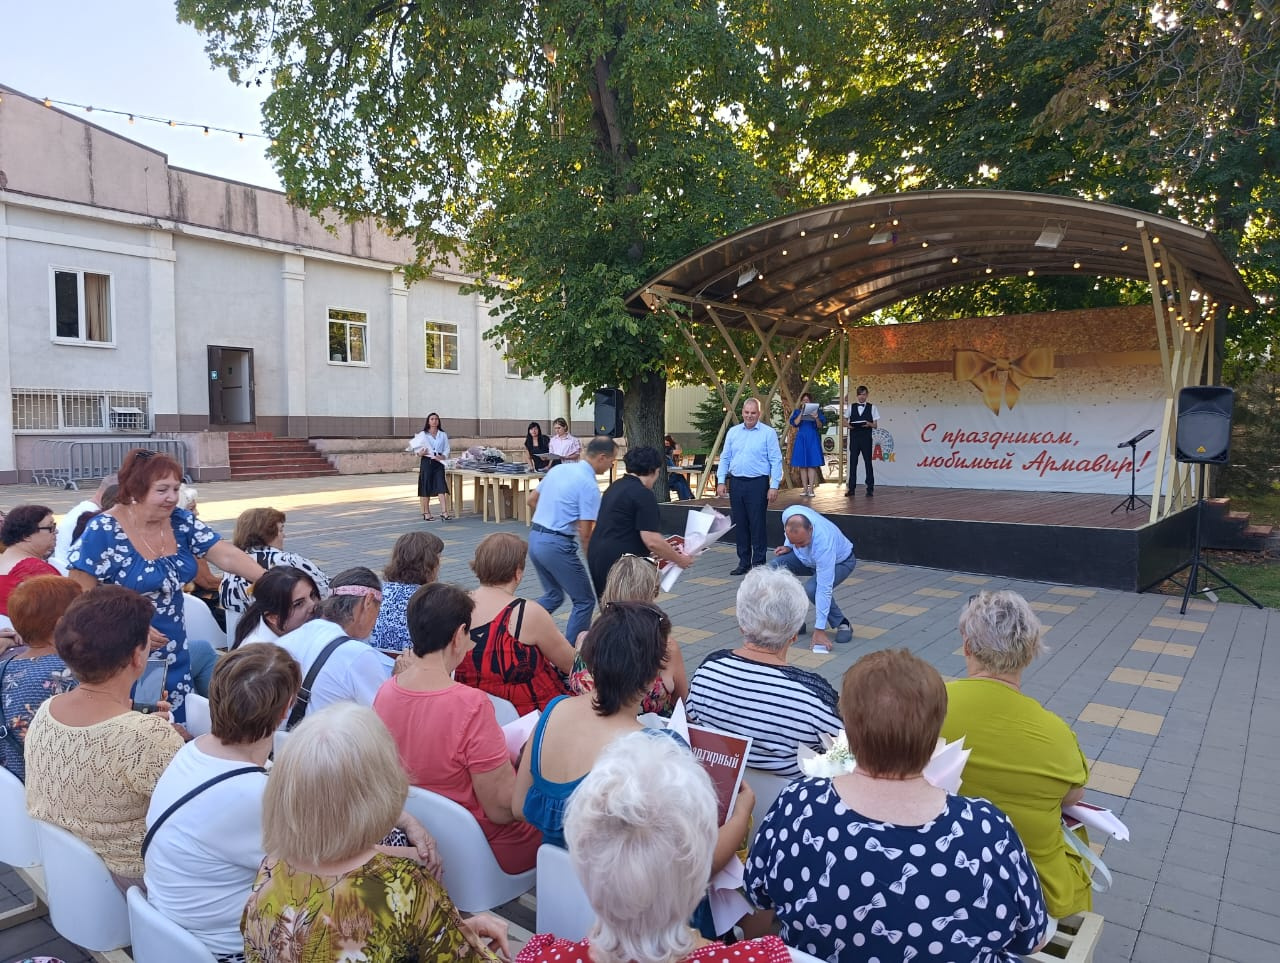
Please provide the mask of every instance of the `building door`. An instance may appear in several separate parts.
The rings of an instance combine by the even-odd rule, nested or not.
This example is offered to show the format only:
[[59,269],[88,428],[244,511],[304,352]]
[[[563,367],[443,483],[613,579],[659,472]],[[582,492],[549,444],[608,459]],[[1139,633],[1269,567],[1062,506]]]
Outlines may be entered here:
[[211,345],[207,347],[208,357],[209,416],[211,425],[242,425],[254,423],[255,417],[253,350],[249,349]]

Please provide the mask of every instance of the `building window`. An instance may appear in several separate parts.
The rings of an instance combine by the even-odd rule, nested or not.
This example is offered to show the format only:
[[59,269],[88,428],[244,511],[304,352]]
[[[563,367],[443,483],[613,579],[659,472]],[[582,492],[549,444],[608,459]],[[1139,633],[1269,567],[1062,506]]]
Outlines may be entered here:
[[425,323],[425,355],[424,366],[427,371],[457,372],[459,368],[458,353],[458,326],[452,323],[429,321]]
[[531,376],[531,370],[529,367],[520,365],[520,363],[507,354],[505,361],[506,361],[506,376],[510,378],[526,380]]
[[151,430],[151,397],[149,393],[123,390],[92,390],[41,388],[14,388],[11,394],[11,415],[15,432],[56,432],[63,431],[75,433],[98,432],[146,432]]
[[52,273],[52,316],[53,338],[59,341],[108,345],[113,341],[111,276],[72,269],[53,268]]
[[329,362],[337,364],[367,365],[367,315],[363,312],[330,308],[328,312],[328,328]]

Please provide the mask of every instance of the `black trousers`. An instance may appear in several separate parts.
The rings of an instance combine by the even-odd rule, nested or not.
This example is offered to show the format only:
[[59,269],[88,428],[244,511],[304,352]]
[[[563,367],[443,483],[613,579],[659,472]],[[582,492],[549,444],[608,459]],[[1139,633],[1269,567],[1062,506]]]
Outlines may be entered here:
[[849,432],[849,482],[848,487],[851,492],[856,485],[858,459],[861,455],[865,468],[865,474],[866,486],[868,490],[873,490],[875,486],[873,452],[873,439],[871,430],[860,430]]
[[736,550],[740,566],[747,567],[764,564],[766,552],[766,528],[769,482],[769,476],[744,477],[728,476],[728,484],[732,519],[735,527]]

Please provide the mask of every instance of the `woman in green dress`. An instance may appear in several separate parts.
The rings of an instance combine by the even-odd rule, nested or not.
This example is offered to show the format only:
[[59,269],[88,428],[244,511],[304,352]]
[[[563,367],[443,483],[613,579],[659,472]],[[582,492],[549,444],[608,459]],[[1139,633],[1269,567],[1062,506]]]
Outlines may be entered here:
[[343,701],[304,719],[278,755],[263,799],[263,842],[266,853],[240,923],[249,963],[279,963],[296,960],[325,963],[359,959],[368,963],[391,963],[411,959],[429,963],[486,963],[509,956],[505,923],[485,913],[463,920],[440,883],[416,861],[383,853],[376,846],[388,833],[404,808],[409,786],[391,735],[370,708]]
[[1089,768],[1075,735],[1064,720],[1021,691],[1022,672],[1043,650],[1041,624],[1022,595],[1009,591],[983,592],[972,597],[961,613],[959,624],[968,677],[948,683],[948,708],[941,735],[950,742],[963,737],[971,754],[964,770],[960,794],[987,798],[1009,816],[1037,871],[1050,915],[1059,919],[1091,908],[1091,887],[1087,868],[1063,835],[1061,808],[1082,799]]

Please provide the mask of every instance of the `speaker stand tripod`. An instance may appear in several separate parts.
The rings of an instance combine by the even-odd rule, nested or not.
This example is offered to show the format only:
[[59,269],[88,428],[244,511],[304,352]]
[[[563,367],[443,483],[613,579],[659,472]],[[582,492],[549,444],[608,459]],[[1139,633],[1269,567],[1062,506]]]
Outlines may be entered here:
[[1139,504],[1151,508],[1150,503],[1136,495],[1136,447],[1138,443],[1153,433],[1154,429],[1146,429],[1127,441],[1121,443],[1116,447],[1120,448],[1129,447],[1131,451],[1130,459],[1131,465],[1131,490],[1129,496],[1112,509],[1112,515],[1123,507],[1126,512],[1135,510]]
[[[1179,585],[1176,575],[1190,568],[1185,582],[1180,614],[1185,614],[1190,596],[1194,594],[1208,594],[1224,588],[1234,591],[1258,609],[1263,608],[1262,604],[1215,569],[1202,558],[1202,546],[1201,529],[1205,499],[1204,494],[1205,464],[1198,464],[1199,471],[1197,491],[1198,497],[1196,511],[1193,556],[1167,578]],[[1198,587],[1201,570],[1216,578],[1221,584]]]

